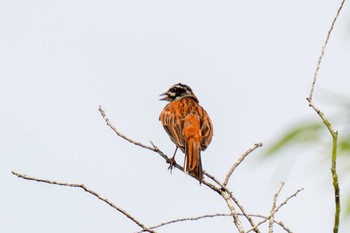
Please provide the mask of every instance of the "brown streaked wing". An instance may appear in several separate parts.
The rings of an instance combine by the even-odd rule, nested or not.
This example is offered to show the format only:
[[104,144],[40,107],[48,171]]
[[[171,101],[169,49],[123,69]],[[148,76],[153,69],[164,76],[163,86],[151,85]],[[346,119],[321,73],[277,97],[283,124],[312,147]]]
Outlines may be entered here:
[[211,121],[206,111],[202,108],[202,112],[203,116],[202,115],[201,130],[202,137],[201,142],[202,150],[205,150],[211,142],[213,134],[213,126]]
[[160,121],[161,121],[164,128],[173,142],[182,150],[184,150],[185,145],[185,141],[182,134],[182,130],[183,120],[180,119],[175,113],[171,112],[168,106],[166,106],[160,115]]

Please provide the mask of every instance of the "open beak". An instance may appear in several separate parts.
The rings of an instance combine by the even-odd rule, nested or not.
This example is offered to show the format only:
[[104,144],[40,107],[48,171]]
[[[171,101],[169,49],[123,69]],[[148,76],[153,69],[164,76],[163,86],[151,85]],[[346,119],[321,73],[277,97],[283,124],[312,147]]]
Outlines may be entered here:
[[161,96],[159,97],[164,96],[164,97],[158,100],[162,100],[167,101],[169,97],[167,92],[164,93],[158,96]]

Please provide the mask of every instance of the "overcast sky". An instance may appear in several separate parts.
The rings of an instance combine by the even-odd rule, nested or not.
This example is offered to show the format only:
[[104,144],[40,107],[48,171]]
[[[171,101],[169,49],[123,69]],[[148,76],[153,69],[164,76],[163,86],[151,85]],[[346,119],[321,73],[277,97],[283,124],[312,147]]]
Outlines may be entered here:
[[[203,106],[211,116],[215,130],[212,143],[202,155],[204,169],[222,180],[230,167],[240,155],[255,143],[263,142],[265,147],[271,145],[285,129],[295,122],[307,118],[318,120],[317,116],[308,106],[306,101],[318,57],[327,32],[341,1],[330,0],[212,1],[201,0],[155,1],[2,1],[0,9],[0,161],[1,196],[0,201],[0,231],[8,233],[109,232],[134,232],[141,229],[125,217],[94,197],[80,190],[20,180],[11,174],[13,170],[37,177],[65,182],[83,183],[130,213],[148,226],[176,218],[228,212],[225,202],[209,189],[176,170],[171,175],[167,170],[168,165],[156,154],[134,146],[117,137],[105,124],[98,111],[98,106],[102,105],[111,121],[121,132],[138,141],[148,144],[150,140],[170,156],[175,148],[157,118],[165,104],[157,97],[175,83],[182,82],[191,86]],[[283,200],[301,187],[306,189],[278,212],[276,219],[283,222],[294,232],[331,232],[333,224],[334,201],[330,171],[330,160],[314,150],[294,149],[262,162],[263,147],[249,156],[233,174],[230,186],[237,198],[249,213],[268,215],[274,194],[281,181],[286,182],[278,201]],[[322,95],[322,90],[345,94],[349,93],[350,29],[350,6],[346,4],[333,31],[320,71],[314,99],[326,113],[332,109]],[[175,224],[160,228],[158,232],[231,232],[234,227],[231,218],[217,218],[196,222]],[[349,219],[341,218],[341,232],[350,232]],[[182,164],[183,156],[179,151],[177,161]],[[274,232],[283,232],[277,225]],[[347,190],[341,186],[344,197]]]

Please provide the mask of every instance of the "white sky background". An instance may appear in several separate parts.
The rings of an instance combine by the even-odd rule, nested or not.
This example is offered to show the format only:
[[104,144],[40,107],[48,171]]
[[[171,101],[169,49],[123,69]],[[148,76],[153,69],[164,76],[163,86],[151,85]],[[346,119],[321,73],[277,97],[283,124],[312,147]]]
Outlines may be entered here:
[[[306,100],[321,47],[340,1],[279,1],[154,1],[145,1],[5,1],[0,8],[0,145],[1,162],[0,167],[1,197],[0,202],[0,232],[12,233],[29,232],[41,233],[74,232],[134,232],[140,229],[136,225],[101,201],[81,190],[36,183],[18,179],[11,174],[13,170],[37,177],[72,183],[83,183],[130,213],[148,226],[176,218],[228,212],[225,202],[209,189],[176,170],[171,175],[167,170],[167,164],[157,155],[127,143],[119,138],[106,126],[97,109],[101,103],[115,127],[132,138],[147,144],[151,140],[170,156],[175,148],[157,119],[165,103],[158,101],[158,95],[177,82],[182,82],[191,86],[212,119],[215,129],[212,143],[202,156],[204,169],[222,179],[235,160],[254,143],[262,141],[268,147],[283,130],[299,119],[317,117],[308,106]],[[282,180],[287,182],[278,200],[282,201],[302,186],[305,190],[283,207],[276,216],[295,232],[332,232],[334,206],[330,172],[330,161],[312,151],[295,149],[292,153],[281,154],[279,158],[261,162],[262,149],[256,150],[233,174],[230,187],[248,212],[268,215],[274,193]],[[320,103],[321,91],[325,89],[339,93],[349,93],[350,32],[350,7],[346,4],[334,30],[322,64],[314,98]],[[217,218],[195,222],[175,224],[161,228],[158,232],[231,232],[234,227],[231,218]],[[349,219],[342,218],[341,232],[350,232]],[[325,113],[332,107],[321,102],[320,106]],[[177,161],[182,165],[183,155],[178,152]],[[274,232],[283,232],[277,225]],[[342,194],[345,198],[345,187]]]

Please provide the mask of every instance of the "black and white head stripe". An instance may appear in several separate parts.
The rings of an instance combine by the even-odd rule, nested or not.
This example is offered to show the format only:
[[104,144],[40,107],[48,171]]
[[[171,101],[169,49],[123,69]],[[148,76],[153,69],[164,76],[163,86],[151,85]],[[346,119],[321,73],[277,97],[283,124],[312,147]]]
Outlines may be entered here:
[[192,89],[188,86],[184,84],[180,83],[173,85],[169,90],[168,92],[171,96],[176,98],[177,97],[182,97],[186,96],[193,95],[193,93]]
[[180,98],[187,97],[191,97],[197,100],[197,99],[192,90],[190,87],[184,84],[180,83],[179,83],[170,87],[170,89],[166,92],[161,95],[162,96],[166,96],[160,100],[172,101]]

